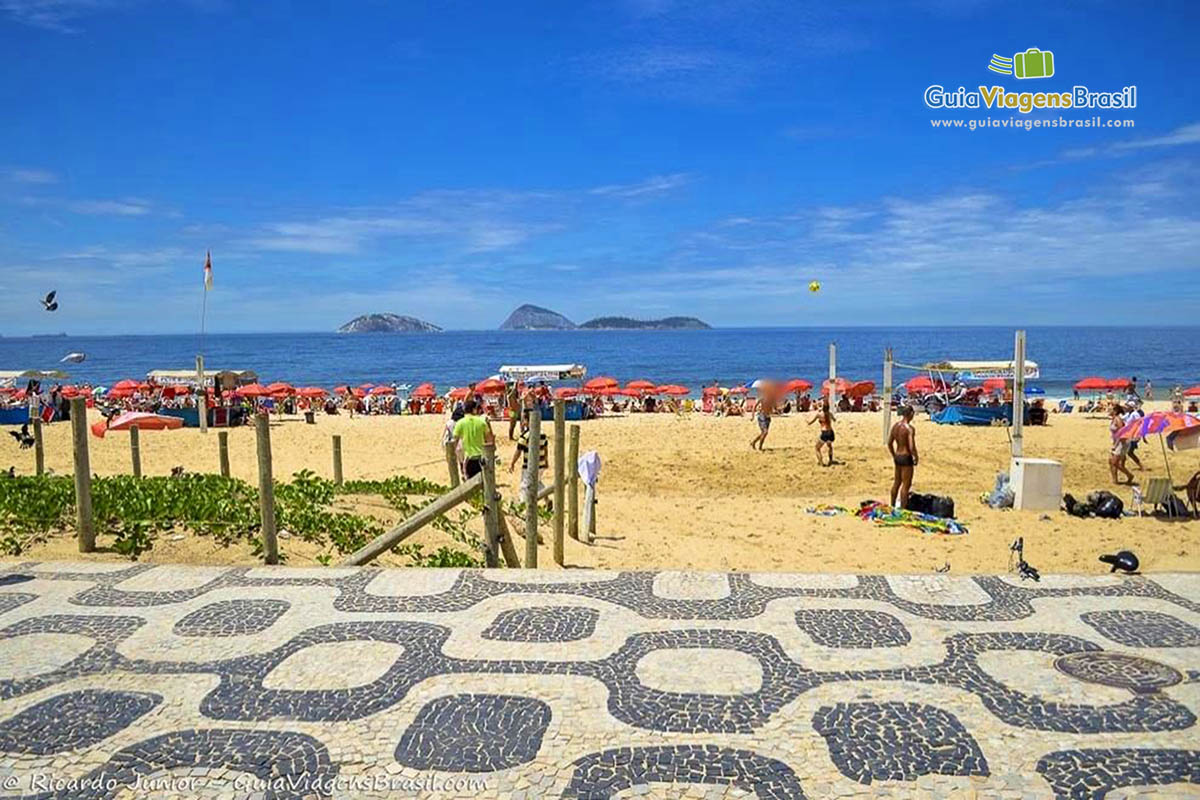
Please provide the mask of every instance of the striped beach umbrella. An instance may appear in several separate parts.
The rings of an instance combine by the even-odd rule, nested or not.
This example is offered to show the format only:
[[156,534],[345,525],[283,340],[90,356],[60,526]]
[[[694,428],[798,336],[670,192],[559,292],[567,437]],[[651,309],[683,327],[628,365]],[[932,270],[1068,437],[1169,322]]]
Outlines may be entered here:
[[1149,435],[1159,434],[1168,479],[1172,478],[1166,446],[1166,436],[1188,431],[1193,428],[1200,427],[1200,418],[1195,415],[1176,412],[1154,412],[1143,417],[1130,421],[1115,433],[1115,439],[1126,440],[1145,439]]

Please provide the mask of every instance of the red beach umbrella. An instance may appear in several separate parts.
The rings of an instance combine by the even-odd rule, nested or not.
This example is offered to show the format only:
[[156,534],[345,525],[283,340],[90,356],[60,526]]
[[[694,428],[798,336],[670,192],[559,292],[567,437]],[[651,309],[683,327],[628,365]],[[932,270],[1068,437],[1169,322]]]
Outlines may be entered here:
[[[470,390],[465,387],[459,387],[457,388],[453,388],[448,394],[450,398],[455,400],[464,399],[468,394]],[[422,388],[418,386],[418,390],[414,391],[412,395],[414,397],[433,397],[431,386],[429,394],[420,394],[416,393]]]
[[235,389],[235,394],[245,397],[258,397],[270,394],[267,388],[257,383],[252,383]]
[[873,393],[875,389],[875,384],[871,381],[857,381],[852,384],[846,393],[847,396],[856,398],[865,397]]
[[919,375],[912,378],[903,385],[908,394],[927,393],[934,391],[934,384],[931,378],[925,375]]
[[127,390],[132,391],[139,388],[139,382],[131,379],[125,379],[118,382],[111,387],[114,390],[123,391]]
[[1107,388],[1116,390],[1128,388],[1132,385],[1132,380],[1125,378],[1116,378],[1108,380],[1107,384]]
[[489,378],[480,382],[475,385],[475,392],[483,394],[500,394],[505,391],[506,385],[504,381],[494,378]]
[[644,391],[652,391],[656,388],[656,384],[647,380],[636,380],[629,382],[626,386],[627,389]]
[[1110,387],[1107,379],[1096,376],[1090,376],[1082,379],[1074,385],[1074,389],[1079,391],[1094,390],[1104,390]]
[[266,393],[272,395],[283,395],[295,393],[295,388],[286,382],[277,382],[271,384],[266,387]]
[[395,391],[392,387],[380,385],[373,388],[369,391],[369,394],[374,395],[390,395],[395,393]]
[[584,384],[583,389],[589,392],[599,392],[605,389],[616,389],[619,385],[617,381],[610,377],[602,376],[591,379]]
[[295,391],[298,396],[311,398],[322,397],[326,396],[327,392],[323,389],[318,387],[303,387]]
[[[838,394],[847,394],[854,383],[845,378],[841,377],[836,379],[836,390]],[[821,393],[826,396],[830,394],[831,383],[828,379],[823,382]]]
[[716,386],[707,386],[702,391],[702,396],[713,396],[721,394],[723,390],[722,387]]
[[1196,385],[1188,388],[1183,391],[1183,396],[1192,397],[1200,396],[1200,385]]
[[664,394],[672,396],[683,396],[691,393],[689,388],[679,385],[668,385],[658,387],[658,392]]
[[560,399],[570,399],[575,397],[580,393],[579,389],[572,387],[561,387],[554,390],[554,396]]
[[783,389],[783,393],[797,393],[809,391],[813,388],[813,384],[803,379],[793,379],[784,384]]
[[990,378],[984,380],[982,384],[983,389],[987,392],[1003,391],[1006,387],[1006,380],[1001,378]]
[[[412,391],[411,396],[415,398],[432,398],[436,394],[434,384],[426,382],[419,385]],[[468,390],[465,388],[452,390],[451,397],[459,397],[465,397]],[[462,392],[457,396],[453,392]]]

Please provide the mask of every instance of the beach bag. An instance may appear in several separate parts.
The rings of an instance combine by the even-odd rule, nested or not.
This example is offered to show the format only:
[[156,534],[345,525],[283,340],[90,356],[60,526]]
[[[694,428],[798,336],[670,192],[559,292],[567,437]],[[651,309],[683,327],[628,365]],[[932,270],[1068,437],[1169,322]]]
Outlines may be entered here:
[[932,496],[919,493],[910,493],[906,507],[906,510],[915,512],[928,514],[931,504]]
[[943,518],[954,518],[955,514],[955,506],[952,498],[943,496],[931,496],[930,509],[929,513],[935,516]]
[[1163,501],[1162,505],[1166,514],[1173,517],[1185,517],[1189,515],[1189,510],[1187,506],[1178,496],[1171,494]]
[[1113,519],[1120,518],[1123,514],[1123,501],[1119,498],[1111,493],[1106,491],[1101,491],[1089,496],[1089,500],[1093,502],[1094,508],[1094,514],[1098,517],[1109,519]]

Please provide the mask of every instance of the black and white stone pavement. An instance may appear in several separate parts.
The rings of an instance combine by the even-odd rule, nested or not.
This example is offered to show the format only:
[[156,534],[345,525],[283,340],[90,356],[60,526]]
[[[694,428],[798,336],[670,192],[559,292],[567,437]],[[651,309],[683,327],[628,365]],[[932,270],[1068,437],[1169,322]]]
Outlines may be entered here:
[[880,576],[649,572],[219,568],[82,563],[0,564],[0,798],[291,798],[295,797],[562,798],[1061,798],[1200,797],[1200,573],[1121,577],[1046,576],[1036,585],[1008,577]]

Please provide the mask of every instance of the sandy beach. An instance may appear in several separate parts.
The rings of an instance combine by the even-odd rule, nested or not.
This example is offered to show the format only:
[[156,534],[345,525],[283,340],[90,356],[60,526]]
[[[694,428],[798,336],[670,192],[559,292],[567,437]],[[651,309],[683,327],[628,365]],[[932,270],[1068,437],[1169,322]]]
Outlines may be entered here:
[[[953,573],[999,572],[1008,568],[1010,542],[1023,535],[1027,561],[1045,572],[1099,573],[1109,569],[1097,561],[1098,554],[1132,548],[1147,571],[1192,570],[1200,566],[1195,541],[1200,521],[1167,521],[1161,518],[1079,519],[1064,514],[991,510],[978,501],[1008,464],[1008,440],[1004,429],[936,425],[919,416],[917,423],[921,460],[913,490],[950,495],[970,533],[959,536],[934,535],[901,528],[881,528],[852,516],[820,517],[805,512],[816,503],[856,507],[865,499],[886,500],[892,469],[882,439],[880,414],[843,414],[838,423],[834,467],[818,467],[813,447],[818,429],[796,414],[775,419],[765,453],[751,452],[747,444],[756,431],[751,419],[660,414],[605,418],[582,423],[582,450],[598,450],[604,463],[598,496],[598,540],[592,546],[567,539],[566,565],[623,569],[681,569],[923,573],[948,565]],[[331,435],[342,435],[346,478],[382,479],[397,473],[446,482],[446,467],[439,448],[443,420],[438,417],[321,417],[315,426],[287,417],[272,426],[274,468],[278,480],[304,468],[331,477]],[[1106,459],[1108,436],[1105,418],[1052,415],[1048,426],[1026,428],[1025,454],[1064,462],[1064,490],[1080,497],[1097,488],[1112,489]],[[192,429],[142,435],[143,470],[148,475],[167,475],[174,466],[197,472],[217,471],[217,435]],[[219,547],[206,537],[189,535],[179,540],[161,536],[143,561],[231,564],[256,562],[247,544]],[[130,472],[128,434],[111,433],[104,439],[90,438],[92,471],[102,475]],[[253,428],[230,430],[232,474],[253,483],[257,479]],[[46,467],[61,475],[71,472],[69,425],[47,426]],[[20,559],[79,558],[74,540],[64,535],[33,546]],[[519,477],[505,471],[513,450],[504,425],[495,424],[500,446],[502,492],[515,498]],[[1138,479],[1166,474],[1159,442],[1150,440],[1138,451],[1145,466]],[[296,538],[280,542],[291,565],[309,565],[320,551]],[[1200,468],[1200,450],[1169,454],[1177,484]],[[395,512],[366,498],[354,509],[395,523]],[[429,528],[411,539],[431,549],[453,541]],[[23,475],[32,471],[32,452],[14,450],[6,458]],[[539,557],[542,565],[553,564],[547,544]],[[86,558],[119,559],[116,554],[100,552]],[[1129,487],[1114,490],[1130,505]],[[388,556],[380,564],[404,564],[402,559]]]

